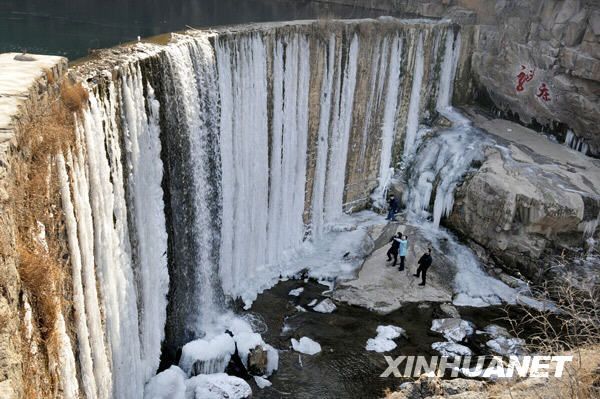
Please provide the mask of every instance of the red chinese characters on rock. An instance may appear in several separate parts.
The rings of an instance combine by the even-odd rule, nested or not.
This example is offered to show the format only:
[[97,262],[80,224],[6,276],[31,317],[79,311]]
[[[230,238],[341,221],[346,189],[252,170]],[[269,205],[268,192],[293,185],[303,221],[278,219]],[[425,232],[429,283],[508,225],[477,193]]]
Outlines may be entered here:
[[539,99],[545,102],[551,101],[551,99],[548,87],[546,83],[542,83],[538,89],[538,93],[536,95]]
[[527,68],[526,67],[525,65],[521,65],[521,70],[519,74],[517,76],[517,84],[516,88],[517,92],[521,92],[525,89],[524,85],[533,79],[535,75],[535,71],[531,68],[528,73],[525,72]]

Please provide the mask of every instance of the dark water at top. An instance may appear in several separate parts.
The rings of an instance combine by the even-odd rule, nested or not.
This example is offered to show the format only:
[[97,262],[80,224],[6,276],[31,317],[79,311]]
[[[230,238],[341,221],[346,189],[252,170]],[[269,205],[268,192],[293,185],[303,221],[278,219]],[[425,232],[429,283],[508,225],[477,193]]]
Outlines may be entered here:
[[184,29],[188,26],[202,27],[246,23],[329,17],[336,18],[356,18],[381,16],[382,12],[370,11],[360,7],[336,6],[304,0],[0,0],[0,52],[26,50],[30,53],[61,55],[73,60],[87,55],[90,49],[111,47],[124,42],[135,40],[137,36],[146,37]]

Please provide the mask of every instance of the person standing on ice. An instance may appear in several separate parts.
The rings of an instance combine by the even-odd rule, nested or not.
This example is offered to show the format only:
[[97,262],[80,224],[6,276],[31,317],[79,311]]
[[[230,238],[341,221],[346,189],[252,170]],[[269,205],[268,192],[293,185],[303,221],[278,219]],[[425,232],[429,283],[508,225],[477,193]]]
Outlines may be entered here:
[[418,262],[419,266],[415,275],[414,273],[414,276],[418,278],[422,272],[422,282],[418,285],[422,286],[425,286],[426,282],[426,273],[428,269],[431,265],[432,263],[431,248],[428,248],[428,251],[420,258]]
[[390,220],[390,221],[395,219],[395,215],[398,211],[399,209],[399,205],[398,201],[395,197],[394,195],[391,195],[388,200],[388,214],[386,220]]
[[398,232],[396,236],[392,237],[391,241],[390,239],[391,244],[392,244],[387,253],[387,260],[388,262],[392,260],[392,256],[394,258],[394,262],[392,266],[395,266],[397,262],[399,250],[400,242],[402,237],[402,233]]
[[399,241],[399,250],[400,262],[399,271],[403,271],[405,267],[405,260],[408,250],[408,238],[405,234]]

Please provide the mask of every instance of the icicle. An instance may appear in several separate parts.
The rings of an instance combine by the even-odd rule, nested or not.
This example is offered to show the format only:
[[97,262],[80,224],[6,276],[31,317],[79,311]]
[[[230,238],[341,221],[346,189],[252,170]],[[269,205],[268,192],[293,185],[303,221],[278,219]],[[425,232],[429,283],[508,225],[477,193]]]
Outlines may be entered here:
[[331,138],[328,162],[327,179],[325,194],[325,222],[330,223],[342,216],[344,195],[346,168],[354,98],[354,92],[356,84],[356,79],[359,43],[358,36],[354,35],[349,48],[343,76],[337,78],[337,92],[333,114],[333,122],[331,126]]
[[415,149],[415,142],[420,120],[420,106],[422,82],[424,71],[424,57],[423,34],[419,33],[417,46],[415,50],[415,60],[413,73],[413,77],[406,129],[404,148],[404,158],[411,156]]
[[63,210],[65,217],[71,264],[72,268],[71,272],[71,276],[73,284],[73,301],[77,341],[78,341],[79,360],[81,372],[81,380],[86,398],[96,398],[97,395],[89,337],[85,307],[81,269],[81,255],[77,233],[77,223],[71,198],[70,187],[63,155],[61,154],[56,159],[58,172]]
[[335,65],[336,58],[335,53],[336,44],[335,35],[329,37],[328,47],[324,49],[322,57],[327,60],[326,69],[320,95],[320,108],[317,149],[317,157],[313,185],[313,189],[311,209],[311,228],[313,240],[320,238],[323,232],[324,218],[324,202],[328,157],[330,120],[332,103]]
[[392,42],[390,58],[390,63],[383,119],[381,130],[381,150],[377,189],[373,193],[372,198],[380,207],[384,206],[385,196],[392,177],[394,169],[391,164],[392,158],[392,150],[396,133],[396,119],[401,77],[400,79],[402,60],[402,41],[396,36]]
[[[159,366],[166,314],[168,286],[169,279],[166,256],[167,248],[167,238],[164,211],[162,184],[163,167],[160,157],[159,105],[154,96],[154,91],[150,85],[145,86],[148,94],[145,99],[141,71],[139,66],[132,66],[121,82],[123,107],[123,129],[125,133],[125,143],[128,150],[127,162],[130,176],[128,180],[133,203],[128,204],[130,212],[135,216],[133,222],[136,247],[135,253],[141,282],[141,310],[141,331],[143,381],[149,380],[155,373]],[[149,112],[146,115],[146,105]]]

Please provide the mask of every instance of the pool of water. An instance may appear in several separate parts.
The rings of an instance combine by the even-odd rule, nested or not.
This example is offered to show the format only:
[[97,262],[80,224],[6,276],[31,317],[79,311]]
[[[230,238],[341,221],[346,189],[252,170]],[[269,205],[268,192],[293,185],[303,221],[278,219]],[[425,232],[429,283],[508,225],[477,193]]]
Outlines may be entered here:
[[201,27],[258,22],[321,18],[358,18],[379,16],[383,13],[363,8],[296,0],[76,0],[0,0],[0,52],[19,51],[26,50],[30,53],[61,55],[73,60],[87,55],[89,50],[114,46],[124,42],[136,40],[137,36],[146,37],[184,29],[188,26],[197,28]]
[[[405,380],[394,377],[382,378],[378,376],[388,367],[383,354],[364,350],[367,340],[376,336],[376,328],[380,325],[396,325],[406,330],[407,337],[396,340],[398,345],[396,349],[384,354],[394,357],[402,355],[438,355],[431,348],[431,343],[445,340],[438,334],[430,331],[431,319],[444,317],[435,304],[424,307],[417,304],[410,304],[388,315],[379,315],[362,308],[337,303],[337,310],[331,314],[323,314],[312,311],[302,312],[296,309],[297,304],[309,310],[307,304],[314,299],[323,300],[322,292],[328,288],[311,281],[306,282],[289,280],[278,284],[258,297],[249,313],[266,341],[278,349],[280,357],[279,370],[271,379],[273,386],[260,390],[254,385],[254,398],[286,398],[357,399],[381,398],[386,388],[395,389]],[[493,323],[508,327],[502,320],[504,309],[497,307],[482,308],[459,308],[462,318],[474,322],[480,329]],[[312,356],[297,353],[290,348],[291,337],[298,339],[304,335],[320,343],[323,352]],[[289,291],[302,286],[304,291],[299,298],[288,295]],[[472,342],[471,346],[475,354],[485,354],[486,350],[476,351],[484,343]]]

